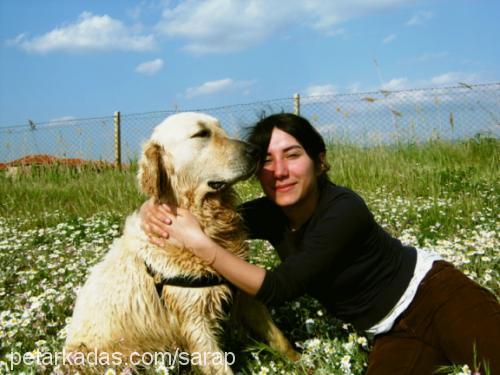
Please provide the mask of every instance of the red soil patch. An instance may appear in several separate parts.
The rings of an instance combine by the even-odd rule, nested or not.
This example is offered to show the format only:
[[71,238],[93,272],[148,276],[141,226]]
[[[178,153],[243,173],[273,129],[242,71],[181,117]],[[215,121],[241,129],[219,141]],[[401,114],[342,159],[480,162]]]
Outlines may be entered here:
[[75,158],[58,158],[53,156],[42,154],[44,155],[29,155],[13,161],[5,163],[0,163],[0,170],[4,170],[10,167],[21,166],[30,166],[34,165],[38,166],[51,165],[61,165],[73,167],[89,167],[99,169],[109,168],[113,168],[114,164],[108,162],[100,161],[89,161],[81,159]]

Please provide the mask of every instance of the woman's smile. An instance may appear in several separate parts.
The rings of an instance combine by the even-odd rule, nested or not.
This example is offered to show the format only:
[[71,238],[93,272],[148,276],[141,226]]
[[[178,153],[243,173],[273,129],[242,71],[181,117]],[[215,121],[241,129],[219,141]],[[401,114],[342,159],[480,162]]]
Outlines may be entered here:
[[289,182],[291,183],[286,183],[276,184],[275,188],[276,192],[283,193],[285,193],[293,189],[296,184],[295,182]]

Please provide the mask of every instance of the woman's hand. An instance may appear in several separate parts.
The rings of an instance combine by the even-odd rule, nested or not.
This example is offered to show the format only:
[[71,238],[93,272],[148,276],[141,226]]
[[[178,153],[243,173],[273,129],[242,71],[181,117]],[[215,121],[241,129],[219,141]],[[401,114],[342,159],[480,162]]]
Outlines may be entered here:
[[204,260],[212,259],[213,251],[206,254],[204,250],[208,249],[212,244],[212,240],[203,232],[195,216],[185,209],[177,207],[172,207],[165,204],[155,204],[154,200],[150,199],[142,205],[139,212],[141,220],[141,228],[147,235],[151,243],[161,247],[168,243],[178,247],[187,249]]
[[154,200],[150,199],[142,205],[139,212],[141,220],[141,228],[148,236],[151,243],[161,246],[170,243],[177,247],[186,248],[202,259],[203,263],[214,268],[228,280],[249,295],[255,295],[262,285],[266,270],[247,262],[222,248],[203,232],[195,216],[187,210],[162,204],[155,204]]
[[185,209],[177,207],[174,212],[168,205],[162,205],[162,208],[167,212],[169,224],[167,226],[167,230],[166,237],[170,243],[178,247],[186,248],[203,259],[206,259],[205,249],[213,242],[203,231],[196,217],[189,211]]
[[255,295],[262,285],[265,275],[265,270],[252,264],[224,249],[204,233],[195,216],[185,209],[177,208],[175,213],[166,205],[162,208],[167,212],[170,219],[170,223],[167,227],[167,234],[168,242],[172,242],[176,246],[184,247],[200,258],[205,265],[212,267],[235,285],[246,293],[251,295]]
[[169,214],[172,211],[160,204],[156,204],[153,198],[151,198],[142,205],[139,211],[139,215],[141,220],[141,228],[149,238],[150,242],[158,246],[162,246],[166,243],[164,239],[168,238],[168,227],[171,222]]

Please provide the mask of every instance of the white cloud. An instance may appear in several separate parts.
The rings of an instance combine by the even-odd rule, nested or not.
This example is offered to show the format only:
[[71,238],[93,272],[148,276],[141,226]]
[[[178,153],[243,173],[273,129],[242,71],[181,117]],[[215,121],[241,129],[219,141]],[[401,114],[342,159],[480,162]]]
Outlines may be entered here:
[[[386,95],[384,101],[385,104],[390,106],[408,103],[411,101],[414,103],[432,102],[438,94],[440,102],[456,100],[448,92],[447,87],[460,85],[460,83],[471,84],[480,82],[480,75],[473,73],[448,72],[426,79],[411,81],[406,78],[398,78],[392,79],[387,83],[381,85],[380,90],[384,91]],[[432,88],[435,95],[429,95],[427,91],[417,89],[425,89]]]
[[[337,88],[336,92],[341,93],[369,93],[383,91],[391,92],[396,91],[404,91],[406,90],[434,88],[438,89],[453,86],[458,86],[462,84],[468,85],[472,85],[484,82],[484,77],[477,73],[453,72],[448,72],[422,79],[411,79],[404,77],[393,78],[377,86],[367,86],[363,85],[359,82],[354,82],[343,88]],[[403,92],[402,95],[410,95],[410,92]],[[308,92],[309,88],[305,91]]]
[[309,96],[323,96],[334,95],[337,93],[337,89],[333,85],[329,84],[325,84],[327,85],[317,85],[309,86],[306,90],[306,95]]
[[406,3],[411,3],[415,0],[360,0],[353,2],[349,0],[326,1],[322,0],[289,0],[285,6],[282,0],[257,0],[239,1],[217,0],[190,0],[181,2],[163,1],[156,4],[141,3],[127,12],[137,22],[146,9],[149,13],[163,5],[161,20],[155,27],[156,35],[143,33],[139,24],[133,27],[125,26],[123,22],[106,15],[95,15],[89,12],[83,12],[75,22],[63,24],[44,34],[30,37],[22,33],[8,42],[31,52],[42,53],[54,51],[103,51],[116,50],[141,51],[154,49],[156,45],[155,37],[160,35],[185,41],[184,49],[195,54],[220,53],[242,50],[257,44],[281,32],[285,37],[290,28],[297,25],[311,29],[326,36],[335,37],[347,33],[342,24],[351,19],[384,11],[388,11]]
[[390,91],[394,91],[403,90],[409,88],[408,83],[408,79],[406,78],[396,78],[392,79],[388,82],[381,85],[381,90]]
[[343,28],[338,28],[340,29],[335,29],[329,30],[325,32],[325,35],[329,37],[335,37],[339,36],[344,35],[346,34],[346,30]]
[[426,22],[431,19],[434,15],[432,12],[428,11],[419,11],[414,15],[406,22],[406,26],[416,26],[424,24]]
[[305,96],[300,100],[304,104],[317,103],[326,102],[331,100],[331,96],[337,94],[337,90],[335,86],[330,84],[326,84],[324,85],[314,85],[307,87],[305,91]]
[[74,126],[78,121],[77,117],[71,116],[61,116],[61,117],[50,119],[47,123],[41,124],[41,128],[59,127],[68,126]]
[[397,35],[395,34],[391,34],[387,36],[383,39],[382,43],[384,44],[388,44],[394,41],[397,37]]
[[61,116],[63,117],[54,118],[49,121],[49,122],[53,123],[60,122],[64,122],[76,120],[77,118],[73,116]]
[[338,25],[348,20],[368,14],[389,10],[403,4],[413,2],[413,0],[382,0],[360,1],[353,2],[349,0],[326,1],[320,0],[290,0],[285,4],[280,0],[260,0],[238,1],[216,0],[192,0],[179,3],[174,6],[169,6],[170,1],[163,12],[162,19],[157,25],[156,30],[165,36],[184,39],[187,43],[184,47],[187,51],[198,54],[231,52],[248,48],[265,40],[272,35],[282,31],[286,33],[287,29],[295,25],[302,25],[328,36],[333,36],[345,33]]
[[[286,24],[286,18],[281,16],[280,12],[270,11],[274,4],[257,1],[242,2],[219,0],[195,1],[180,2],[175,8],[167,8],[163,13],[162,21],[157,26],[158,31],[170,37],[179,37],[189,40],[185,49],[191,52],[200,54],[236,51],[247,47],[265,39],[271,34]],[[282,13],[291,17],[288,7],[282,7]]]
[[153,75],[159,72],[162,68],[164,64],[163,60],[158,58],[158,59],[153,60],[144,62],[138,65],[135,70],[138,73],[146,75]]
[[481,80],[479,75],[475,73],[451,72],[447,72],[442,74],[434,76],[430,78],[418,80],[410,80],[406,77],[400,78],[394,78],[380,86],[380,90],[389,91],[396,91],[423,88],[437,88],[457,85],[461,83],[472,84],[479,83]]
[[361,92],[361,83],[359,82],[354,82],[348,86],[348,92],[351,93],[357,93]]
[[187,98],[191,98],[199,96],[211,95],[216,94],[233,91],[242,90],[245,95],[248,89],[253,83],[249,81],[235,81],[230,78],[225,78],[225,79],[210,81],[204,83],[199,86],[190,88],[187,89],[185,94]]
[[155,47],[155,39],[153,35],[140,35],[134,30],[125,26],[121,21],[114,19],[107,15],[94,15],[89,12],[83,12],[76,22],[56,28],[45,34],[29,39],[26,34],[21,34],[7,42],[12,45],[17,45],[29,52],[44,53],[55,51],[68,51],[77,52],[118,50],[129,51],[141,51],[150,50]]
[[[349,20],[363,16],[387,11],[391,9],[396,8],[404,4],[412,3],[412,0],[359,0],[355,1],[345,0],[328,1],[320,0],[296,0],[288,2],[295,8],[294,10],[298,16],[299,20],[305,17],[309,19],[307,25],[317,30],[324,31],[329,31],[332,27]],[[272,2],[279,6],[283,3],[278,0]]]
[[455,85],[461,83],[471,84],[476,83],[480,81],[478,74],[474,73],[449,72],[430,78],[429,82],[430,86],[440,86]]

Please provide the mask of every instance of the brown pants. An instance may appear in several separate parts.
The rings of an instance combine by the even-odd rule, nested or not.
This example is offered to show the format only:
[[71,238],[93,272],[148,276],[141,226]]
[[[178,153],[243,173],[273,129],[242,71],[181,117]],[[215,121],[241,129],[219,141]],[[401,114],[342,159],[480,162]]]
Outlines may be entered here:
[[483,362],[488,362],[491,375],[500,374],[500,305],[494,295],[468,278],[449,263],[438,260],[422,281],[412,302],[406,311],[398,318],[390,331],[375,338],[374,347],[369,357],[367,375],[411,374],[420,375],[433,374],[439,366],[467,364],[474,371],[474,345],[477,356],[476,365],[481,365],[480,374],[486,374]]

